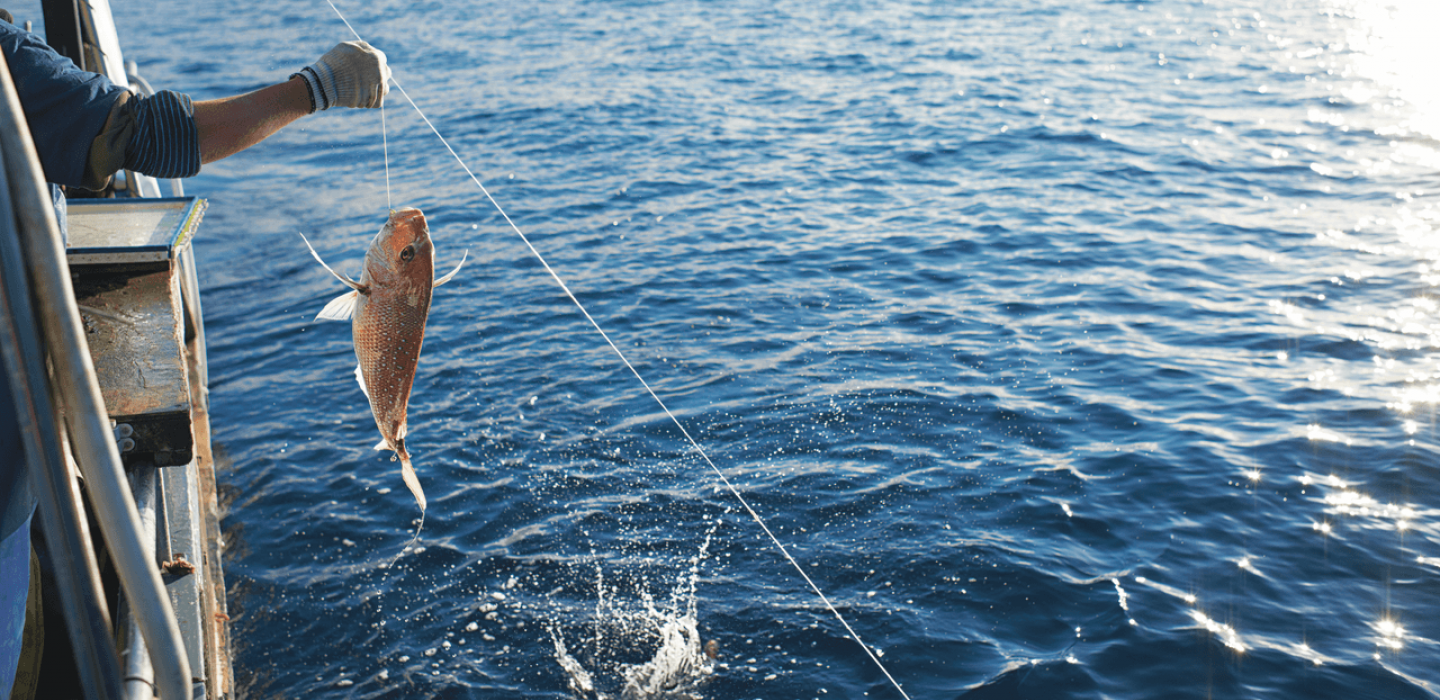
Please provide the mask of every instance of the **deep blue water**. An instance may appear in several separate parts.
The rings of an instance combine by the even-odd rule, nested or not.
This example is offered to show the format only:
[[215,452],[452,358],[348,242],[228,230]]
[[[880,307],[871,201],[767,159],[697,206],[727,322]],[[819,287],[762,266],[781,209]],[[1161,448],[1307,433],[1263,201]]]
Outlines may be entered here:
[[[1434,409],[1440,397],[1440,114],[1434,8],[1422,0],[893,1],[471,2],[341,4],[360,33],[387,52],[398,79],[676,414],[913,698],[1422,698],[1440,696],[1440,483]],[[431,503],[418,547],[387,567],[410,539],[418,512],[378,439],[355,380],[348,326],[311,320],[342,288],[308,257],[302,231],[331,263],[352,270],[387,210],[380,113],[319,114],[186,183],[211,203],[197,247],[207,321],[215,444],[228,455],[226,537],[236,666],[247,698],[617,698],[658,671],[672,687],[638,697],[769,698],[900,697],[546,274],[397,92],[386,108],[393,202],[426,211],[444,270],[469,249],[467,268],[437,293],[410,413],[410,445]],[[113,0],[127,55],[155,85],[211,99],[280,80],[350,34],[323,1],[248,5]]]

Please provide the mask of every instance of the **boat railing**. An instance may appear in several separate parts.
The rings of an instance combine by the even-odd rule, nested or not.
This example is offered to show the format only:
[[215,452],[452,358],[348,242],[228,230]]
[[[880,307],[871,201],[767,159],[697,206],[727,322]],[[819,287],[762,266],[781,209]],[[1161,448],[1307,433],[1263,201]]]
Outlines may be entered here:
[[154,691],[164,699],[192,697],[191,668],[173,609],[154,560],[153,543],[147,545],[147,533],[126,479],[75,301],[65,251],[29,131],[8,68],[0,56],[0,186],[0,225],[0,281],[7,313],[0,331],[0,345],[17,403],[24,444],[48,547],[53,548],[61,606],[86,698],[121,698],[122,676],[90,538],[69,459],[77,465],[125,596],[154,669]]

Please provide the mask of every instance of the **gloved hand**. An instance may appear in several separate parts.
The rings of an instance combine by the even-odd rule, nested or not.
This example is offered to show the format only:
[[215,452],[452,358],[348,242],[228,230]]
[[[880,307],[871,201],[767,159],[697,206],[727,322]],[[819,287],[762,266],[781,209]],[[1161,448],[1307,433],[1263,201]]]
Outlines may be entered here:
[[332,107],[379,108],[388,92],[388,82],[391,74],[384,53],[363,41],[339,43],[313,64],[290,76],[301,76],[309,87],[313,111],[322,110]]

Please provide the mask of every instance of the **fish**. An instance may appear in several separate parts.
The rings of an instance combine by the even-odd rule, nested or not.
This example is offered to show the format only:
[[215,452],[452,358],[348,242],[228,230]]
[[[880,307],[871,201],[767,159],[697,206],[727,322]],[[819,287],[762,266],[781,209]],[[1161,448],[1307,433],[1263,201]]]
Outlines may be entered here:
[[375,450],[391,450],[402,464],[402,479],[414,496],[423,514],[428,504],[405,443],[408,434],[407,409],[423,341],[433,290],[453,279],[468,257],[468,249],[455,269],[442,278],[434,279],[434,251],[425,217],[419,209],[408,207],[390,211],[387,220],[373,239],[365,255],[363,270],[359,282],[329,267],[302,233],[301,237],[313,256],[325,269],[352,290],[330,301],[317,316],[317,320],[351,320],[353,331],[353,342],[358,363],[354,374],[368,400],[381,438]]

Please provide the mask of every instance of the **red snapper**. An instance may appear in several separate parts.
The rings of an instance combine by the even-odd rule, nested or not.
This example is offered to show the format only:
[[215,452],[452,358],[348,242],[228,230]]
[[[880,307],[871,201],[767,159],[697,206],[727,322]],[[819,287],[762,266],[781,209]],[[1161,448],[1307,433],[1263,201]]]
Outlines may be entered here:
[[373,239],[367,251],[361,279],[357,282],[329,267],[305,238],[306,246],[325,269],[353,290],[329,302],[316,318],[352,321],[354,346],[358,362],[355,375],[368,399],[382,439],[375,450],[393,450],[402,464],[402,477],[424,513],[427,503],[404,442],[407,434],[407,407],[419,358],[433,289],[451,280],[465,262],[465,256],[452,272],[435,280],[433,247],[423,212],[414,208],[391,210],[388,220]]

